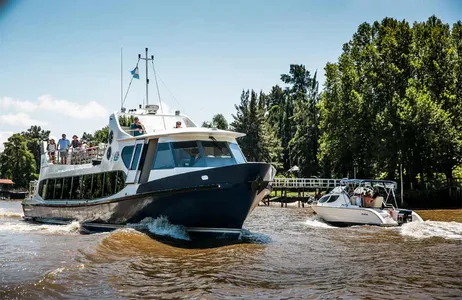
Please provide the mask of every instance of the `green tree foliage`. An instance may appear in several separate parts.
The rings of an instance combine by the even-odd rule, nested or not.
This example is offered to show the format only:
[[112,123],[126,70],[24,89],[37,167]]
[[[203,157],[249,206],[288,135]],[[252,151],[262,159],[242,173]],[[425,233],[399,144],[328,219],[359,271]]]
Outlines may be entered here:
[[100,143],[107,143],[108,141],[109,132],[109,128],[110,127],[106,126],[101,129],[95,131],[94,135],[94,139],[93,141],[95,144],[96,145]]
[[21,134],[16,133],[11,136],[4,144],[5,147],[3,152],[0,156],[0,175],[4,178],[11,178],[16,186],[24,188],[28,187],[29,181],[37,179],[38,177],[36,173],[36,164],[34,158],[34,156],[28,148],[26,138]]
[[49,130],[44,130],[39,126],[34,125],[25,131],[21,132],[21,135],[25,138],[27,147],[29,151],[33,154],[36,168],[35,173],[40,173],[41,148],[41,142],[47,142],[49,138],[50,132]]
[[386,18],[379,22],[361,24],[351,40],[343,46],[343,51],[336,63],[328,63],[325,68],[326,78],[319,105],[320,119],[319,127],[321,131],[319,158],[325,174],[332,173],[336,176],[351,176],[356,168],[358,177],[377,177],[384,176],[391,179],[397,178],[399,164],[403,164],[407,183],[415,182],[417,177],[423,180],[432,180],[436,172],[444,173],[449,181],[453,177],[453,170],[462,162],[461,99],[460,75],[462,46],[461,37],[461,22],[454,24],[451,31],[450,26],[432,15],[426,22],[414,23],[412,27],[405,21]]
[[233,115],[234,120],[231,124],[232,130],[240,132],[246,133],[246,136],[239,138],[240,146],[248,161],[272,162],[278,168],[281,152],[281,147],[279,141],[272,128],[266,120],[265,117],[265,111],[261,107],[260,102],[263,98],[259,98],[255,92],[247,90],[248,91],[242,91],[240,104],[235,106],[237,111],[236,115]]
[[226,130],[228,129],[228,123],[224,116],[221,114],[215,114],[212,120],[213,127],[215,127],[219,129]]
[[228,123],[225,117],[221,114],[217,114],[215,115],[214,115],[211,122],[209,121],[205,121],[203,122],[201,127],[208,128],[217,128],[223,130],[228,130],[229,128]]

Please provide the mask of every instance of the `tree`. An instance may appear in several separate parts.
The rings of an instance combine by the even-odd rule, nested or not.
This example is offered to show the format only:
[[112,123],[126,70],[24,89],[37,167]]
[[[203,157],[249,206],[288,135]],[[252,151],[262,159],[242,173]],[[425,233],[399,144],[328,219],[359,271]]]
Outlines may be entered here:
[[205,121],[203,122],[201,127],[206,128],[211,128],[213,127],[211,122],[207,121]]
[[94,138],[93,142],[97,145],[100,143],[106,143],[108,142],[109,130],[109,126],[106,126],[99,130],[96,130],[94,134]]
[[25,138],[27,147],[29,151],[33,154],[36,168],[35,173],[40,173],[41,148],[41,143],[49,140],[50,130],[44,130],[39,126],[34,125],[25,131],[21,132],[21,135]]
[[11,178],[15,183],[16,186],[24,188],[28,187],[30,181],[38,178],[36,171],[36,165],[33,154],[27,149],[27,142],[23,135],[18,133],[14,134],[4,143],[5,147],[3,152],[0,156],[0,171],[1,177]]
[[215,114],[212,120],[213,127],[224,130],[227,130],[228,128],[228,123],[224,116],[221,114]]
[[265,112],[259,108],[259,100],[255,92],[247,90],[248,91],[242,91],[240,104],[235,106],[237,111],[236,115],[233,115],[234,120],[231,124],[232,130],[244,133],[247,135],[238,139],[242,150],[248,161],[256,161],[271,162],[278,168],[281,152],[281,148],[280,143],[271,127],[266,121],[264,116]]

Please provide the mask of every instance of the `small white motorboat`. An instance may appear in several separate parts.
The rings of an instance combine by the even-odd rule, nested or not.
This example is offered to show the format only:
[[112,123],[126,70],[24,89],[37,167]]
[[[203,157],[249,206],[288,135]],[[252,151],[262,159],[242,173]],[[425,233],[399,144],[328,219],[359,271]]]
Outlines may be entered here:
[[335,188],[329,193],[325,195],[311,205],[315,213],[321,217],[324,221],[336,226],[361,225],[398,226],[408,222],[423,221],[418,214],[411,210],[403,209],[399,209],[396,201],[395,190],[398,184],[394,181],[378,180],[351,179],[353,180],[343,180],[341,186]]

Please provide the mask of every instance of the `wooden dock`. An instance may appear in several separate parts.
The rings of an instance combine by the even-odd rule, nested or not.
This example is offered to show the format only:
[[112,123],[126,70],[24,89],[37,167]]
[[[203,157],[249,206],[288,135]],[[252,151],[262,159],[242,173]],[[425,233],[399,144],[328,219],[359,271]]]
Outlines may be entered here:
[[275,178],[271,183],[274,192],[263,200],[264,205],[268,206],[273,202],[280,202],[282,208],[285,204],[286,208],[288,203],[298,202],[298,207],[304,207],[305,203],[309,203],[316,198],[319,198],[320,193],[325,193],[340,185],[341,179],[315,178]]

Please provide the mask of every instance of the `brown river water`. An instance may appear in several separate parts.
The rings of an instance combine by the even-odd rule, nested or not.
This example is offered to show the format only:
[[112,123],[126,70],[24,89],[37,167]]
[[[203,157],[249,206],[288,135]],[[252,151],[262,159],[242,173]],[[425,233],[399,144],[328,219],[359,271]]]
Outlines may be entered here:
[[242,242],[233,244],[219,241],[187,242],[183,240],[188,238],[181,227],[169,224],[166,220],[153,220],[148,227],[155,236],[130,229],[122,229],[110,233],[82,234],[78,223],[63,226],[31,224],[23,221],[20,202],[0,202],[0,299],[251,299],[462,299],[462,210],[440,210],[418,211],[426,222],[406,224],[398,228],[384,228],[369,226],[357,226],[345,228],[336,228],[323,223],[307,208],[257,207],[244,226],[251,232],[246,233]]

